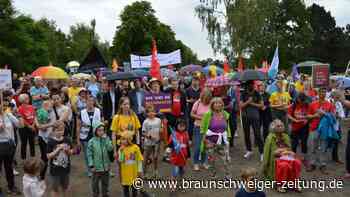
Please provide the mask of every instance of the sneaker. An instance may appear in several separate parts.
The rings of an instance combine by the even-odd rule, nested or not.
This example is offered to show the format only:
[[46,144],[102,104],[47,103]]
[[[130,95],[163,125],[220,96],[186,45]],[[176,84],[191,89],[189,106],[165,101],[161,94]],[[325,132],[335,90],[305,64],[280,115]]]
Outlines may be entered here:
[[194,164],[194,171],[199,171],[200,169],[199,170],[199,165],[198,164]]
[[20,172],[16,171],[16,169],[13,169],[13,174],[16,176],[20,174],[18,173]]
[[115,175],[111,170],[109,173],[110,177],[112,177],[112,179]]
[[207,164],[203,164],[203,168],[207,170],[211,167]]
[[239,136],[237,131],[234,136],[236,138],[240,137]]
[[92,173],[91,172],[87,172],[87,175],[90,179],[92,177]]
[[260,162],[263,162],[263,154],[260,154]]
[[253,153],[250,151],[246,152],[246,154],[244,156],[245,159],[249,159],[252,155]]

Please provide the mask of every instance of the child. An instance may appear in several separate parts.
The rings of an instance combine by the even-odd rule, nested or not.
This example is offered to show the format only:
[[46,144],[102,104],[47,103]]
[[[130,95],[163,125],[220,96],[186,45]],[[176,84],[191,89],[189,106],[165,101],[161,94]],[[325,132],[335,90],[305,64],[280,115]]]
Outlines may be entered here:
[[144,165],[144,173],[147,177],[146,173],[147,173],[148,162],[150,159],[152,164],[153,162],[154,170],[154,177],[158,177],[158,164],[157,166],[159,152],[160,144],[160,133],[162,128],[162,124],[160,119],[156,117],[156,113],[153,105],[150,105],[146,106],[146,111],[147,117],[142,126],[142,132],[144,139],[143,146],[144,144],[144,156],[145,160]]
[[184,168],[186,164],[187,159],[190,158],[189,143],[189,136],[186,129],[186,121],[183,119],[178,119],[176,126],[176,131],[172,131],[172,133],[169,139],[169,148],[171,148],[171,151],[170,162],[173,166],[172,176],[175,179],[179,177],[182,178],[184,174]]
[[52,193],[51,197],[67,196],[67,192],[69,184],[70,165],[70,157],[73,153],[72,145],[71,141],[68,137],[64,137],[64,133],[65,127],[64,123],[59,120],[54,128],[53,137],[49,138],[48,143],[47,157],[49,160],[49,181],[50,189]]
[[138,177],[142,176],[142,165],[143,157],[139,148],[138,145],[132,143],[133,133],[134,132],[128,131],[124,131],[121,136],[121,146],[118,151],[118,160],[120,164],[120,171],[121,183],[124,195],[124,197],[129,197],[130,191],[131,188],[132,192],[132,196],[137,196],[137,191],[132,185],[134,180]]
[[[255,181],[254,180],[257,175],[257,170],[254,168],[246,168],[241,171],[241,177],[245,184],[245,185],[238,190],[235,195],[235,197],[264,197],[266,196],[264,192],[263,191],[259,191],[259,188],[255,188],[257,187],[252,184],[247,182],[251,181]],[[255,187],[252,187],[253,186]]]
[[339,143],[341,140],[341,128],[340,123],[341,125],[341,120],[345,118],[345,114],[343,106],[341,102],[343,96],[341,91],[337,90],[336,90],[332,92],[332,103],[334,104],[336,111],[336,119],[337,121],[335,125],[335,128],[339,136],[339,139],[333,139],[332,142],[332,160],[336,162],[338,164],[343,164],[343,163],[339,158],[338,151],[338,147]]
[[23,187],[23,195],[26,197],[43,197],[46,189],[46,185],[44,181],[39,181],[38,176],[40,173],[41,169],[44,165],[42,161],[38,159],[35,158],[28,160],[25,161],[24,166]]
[[47,154],[47,145],[49,136],[52,130],[53,123],[50,123],[49,112],[51,109],[51,102],[47,100],[46,99],[43,103],[41,108],[36,111],[36,124],[39,131],[38,138],[41,155],[41,158],[44,163],[44,165],[41,171],[40,176],[40,177],[43,181],[45,178],[47,167],[47,161],[48,163]]
[[111,162],[109,158],[109,152],[114,150],[113,149],[112,141],[108,138],[104,132],[104,125],[100,122],[96,123],[96,125],[93,125],[94,133],[95,136],[89,140],[87,149],[88,165],[90,169],[93,174],[92,179],[91,185],[92,184],[93,197],[98,197],[100,192],[99,186],[101,181],[102,189],[102,197],[108,197],[109,181],[109,174]]

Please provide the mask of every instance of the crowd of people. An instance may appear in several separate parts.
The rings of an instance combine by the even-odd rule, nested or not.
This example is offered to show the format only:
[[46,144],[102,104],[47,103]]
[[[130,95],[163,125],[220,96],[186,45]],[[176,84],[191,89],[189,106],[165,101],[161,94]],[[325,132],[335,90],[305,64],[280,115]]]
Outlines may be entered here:
[[[329,156],[340,165],[344,162],[340,160],[338,147],[341,137],[345,135],[341,128],[341,121],[345,116],[345,109],[350,107],[350,102],[345,99],[342,90],[338,88],[336,82],[331,80],[329,87],[313,88],[310,78],[306,75],[302,75],[299,80],[292,82],[287,75],[280,74],[271,85],[263,81],[246,81],[234,86],[206,87],[199,73],[194,73],[189,82],[180,77],[157,79],[158,78],[108,81],[104,78],[97,79],[92,75],[90,80],[81,80],[73,77],[67,82],[54,82],[28,76],[13,76],[13,90],[3,91],[3,101],[0,112],[0,163],[4,170],[9,194],[18,195],[22,193],[27,197],[40,197],[46,193],[52,196],[68,196],[69,191],[71,167],[71,157],[82,153],[87,177],[91,179],[91,196],[110,196],[109,189],[110,177],[119,176],[124,197],[135,196],[140,192],[131,186],[133,182],[138,176],[147,179],[159,178],[163,176],[159,171],[159,163],[161,159],[172,164],[172,179],[182,178],[191,162],[193,171],[208,170],[212,178],[218,178],[218,174],[224,174],[225,180],[233,177],[228,166],[232,165],[230,152],[237,145],[238,125],[242,125],[246,152],[241,158],[250,159],[254,153],[255,144],[263,170],[262,174],[265,179],[279,182],[296,180],[301,177],[301,170],[304,166],[308,172],[319,170],[323,174],[328,175],[327,165]],[[166,92],[171,98],[171,112],[160,113],[156,106],[145,103],[145,94],[157,94]],[[346,173],[343,178],[350,178],[350,135],[348,136],[346,151]],[[23,166],[23,191],[19,189],[14,180],[19,166]],[[256,169],[247,168],[242,170],[243,180],[250,180],[257,175]],[[248,188],[237,191],[236,196],[243,197],[254,191]],[[39,145],[40,157],[36,157],[35,144]],[[285,188],[277,187],[277,191],[282,193],[287,192]],[[111,168],[118,165],[118,173],[114,174]],[[296,186],[290,189],[299,192],[303,189]],[[262,192],[255,196],[265,196]],[[254,141],[250,139],[253,131]],[[16,155],[17,146],[20,154]],[[26,153],[29,144],[29,155]]]

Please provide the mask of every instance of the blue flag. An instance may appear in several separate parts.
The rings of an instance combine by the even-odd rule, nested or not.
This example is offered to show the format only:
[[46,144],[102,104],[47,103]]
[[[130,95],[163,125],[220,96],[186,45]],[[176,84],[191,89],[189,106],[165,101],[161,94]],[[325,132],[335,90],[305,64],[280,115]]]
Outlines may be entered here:
[[300,76],[297,69],[298,65],[296,64],[294,64],[292,69],[292,73],[291,73],[293,81],[295,81],[299,80]]
[[274,56],[272,61],[271,66],[268,71],[268,77],[271,79],[277,78],[276,77],[278,73],[279,61],[278,48],[278,44],[275,50]]
[[171,137],[175,152],[178,154],[179,154],[181,149],[181,145],[178,141],[176,137],[176,133],[170,126],[171,133]]

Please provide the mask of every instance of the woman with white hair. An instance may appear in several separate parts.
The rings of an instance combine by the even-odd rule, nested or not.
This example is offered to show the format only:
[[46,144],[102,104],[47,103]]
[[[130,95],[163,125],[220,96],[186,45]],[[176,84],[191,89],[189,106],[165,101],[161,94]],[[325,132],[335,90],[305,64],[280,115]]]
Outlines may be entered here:
[[[290,139],[287,133],[283,122],[279,119],[275,119],[270,126],[270,133],[266,139],[264,148],[263,165],[263,173],[264,177],[268,180],[273,180],[277,182],[277,191],[284,193],[286,192],[285,188],[281,188],[283,181],[289,181],[294,182],[295,180],[300,178],[301,170],[302,165],[300,160],[298,159],[293,151],[291,151],[291,146]],[[293,189],[300,192],[300,188],[298,186],[292,185]],[[290,185],[287,186],[290,187]]]
[[23,124],[23,128],[19,128],[19,133],[21,141],[21,158],[23,161],[26,160],[27,145],[29,142],[30,149],[30,153],[31,157],[35,157],[35,146],[34,142],[35,134],[35,108],[31,105],[29,103],[30,99],[28,95],[26,94],[21,94],[19,97],[19,101],[21,105],[19,106],[18,110],[19,116],[20,114],[21,119],[20,119]]

